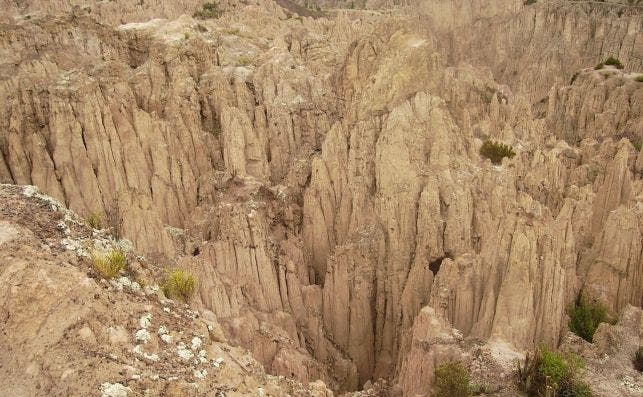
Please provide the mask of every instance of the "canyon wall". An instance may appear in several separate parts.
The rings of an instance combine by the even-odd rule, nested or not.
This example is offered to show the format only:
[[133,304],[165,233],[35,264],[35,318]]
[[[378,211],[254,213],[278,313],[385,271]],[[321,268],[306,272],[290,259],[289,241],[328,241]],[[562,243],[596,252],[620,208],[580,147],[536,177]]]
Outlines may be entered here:
[[[157,262],[189,268],[200,277],[197,307],[215,312],[232,342],[246,346],[269,371],[307,381],[322,378],[335,390],[355,390],[371,379],[405,373],[414,336],[411,328],[425,305],[465,336],[501,341],[517,349],[528,349],[541,342],[557,345],[567,330],[566,310],[582,290],[603,300],[614,315],[626,306],[643,304],[642,104],[643,84],[635,80],[641,70],[641,18],[632,8],[619,15],[586,4],[494,2],[470,1],[420,3],[414,11],[336,11],[331,18],[296,17],[273,3],[235,4],[220,19],[204,21],[181,15],[192,3],[164,7],[146,2],[146,11],[125,1],[122,12],[111,14],[106,5],[52,16],[38,13],[8,18],[1,33],[0,106],[0,182],[36,185],[85,217],[94,211],[116,220],[123,236]],[[495,165],[478,154],[480,145],[489,138],[510,144],[517,154]],[[619,55],[626,68],[592,69],[606,55]],[[35,1],[20,12],[40,10]],[[151,16],[177,19],[141,22]]]

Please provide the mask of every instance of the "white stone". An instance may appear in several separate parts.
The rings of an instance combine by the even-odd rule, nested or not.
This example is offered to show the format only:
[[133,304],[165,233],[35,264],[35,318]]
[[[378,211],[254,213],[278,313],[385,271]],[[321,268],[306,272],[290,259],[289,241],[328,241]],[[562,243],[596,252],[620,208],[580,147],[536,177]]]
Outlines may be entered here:
[[141,329],[136,332],[135,337],[136,341],[144,343],[146,343],[150,340],[151,336],[149,332],[145,329]]
[[100,386],[100,390],[102,394],[102,397],[127,397],[128,393],[132,391],[130,388],[123,385],[119,383],[113,383],[105,382]]

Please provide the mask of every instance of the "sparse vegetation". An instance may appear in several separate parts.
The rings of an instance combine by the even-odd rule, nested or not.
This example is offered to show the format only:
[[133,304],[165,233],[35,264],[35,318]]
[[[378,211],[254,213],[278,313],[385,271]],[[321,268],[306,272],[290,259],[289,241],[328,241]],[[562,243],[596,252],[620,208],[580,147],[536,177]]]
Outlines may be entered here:
[[623,69],[624,67],[624,65],[617,59],[611,56],[610,57],[606,59],[603,63],[605,65],[615,66],[618,69]]
[[117,198],[115,198],[110,206],[106,210],[106,223],[109,228],[112,235],[117,241],[122,237],[122,233],[123,215],[120,200]]
[[181,269],[170,271],[162,285],[162,289],[166,297],[173,299],[177,299],[186,302],[190,300],[196,289],[196,278],[190,273]]
[[600,63],[596,65],[594,69],[597,70],[599,70],[603,68],[604,67],[604,63]]
[[587,341],[592,342],[594,334],[598,326],[602,322],[608,322],[607,308],[599,301],[588,298],[584,294],[580,294],[575,303],[569,310],[569,317],[570,315],[569,326],[570,330]]
[[448,362],[437,367],[434,372],[435,377],[434,382],[434,396],[439,397],[468,397],[472,395],[471,391],[472,387],[469,374],[466,368],[459,362]]
[[515,154],[514,150],[509,146],[505,144],[491,140],[486,140],[483,144],[480,149],[480,154],[484,157],[488,158],[495,164],[500,164],[504,157],[513,158]]
[[201,19],[214,19],[219,17],[223,14],[219,9],[217,3],[203,3],[201,10],[196,11],[193,15],[194,18]]
[[88,225],[94,229],[101,229],[102,227],[102,215],[98,212],[92,212],[87,215],[87,216],[85,220],[87,224]]
[[531,5],[536,3],[538,1],[536,0],[524,0],[523,4],[526,5]]
[[114,278],[120,271],[125,269],[127,265],[126,257],[125,253],[119,250],[113,250],[106,253],[94,253],[92,256],[94,267],[101,277],[108,279]]
[[636,77],[635,80],[635,81],[639,82],[643,82],[643,75],[640,75]]
[[640,138],[638,139],[630,139],[630,141],[637,152],[641,151],[642,144]]
[[592,397],[592,392],[590,386],[579,379],[580,373],[584,366],[583,362],[578,356],[572,355],[567,355],[541,347],[532,355],[527,355],[522,366],[518,366],[518,375],[520,388],[531,397]]
[[246,56],[242,56],[238,58],[238,64],[241,66],[247,66],[251,64],[252,60],[250,57]]
[[217,122],[215,122],[212,129],[212,134],[217,137],[221,135],[221,127],[219,123]]
[[640,346],[634,355],[633,364],[636,370],[640,371],[638,372],[643,372],[643,346]]

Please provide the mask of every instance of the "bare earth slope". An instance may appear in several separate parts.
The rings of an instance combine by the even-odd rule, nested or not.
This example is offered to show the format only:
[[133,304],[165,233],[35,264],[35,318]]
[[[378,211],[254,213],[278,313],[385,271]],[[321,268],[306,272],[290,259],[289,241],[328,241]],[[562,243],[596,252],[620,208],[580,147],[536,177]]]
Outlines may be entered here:
[[87,254],[98,247],[116,246],[114,241],[84,226],[76,215],[68,211],[53,199],[40,193],[33,186],[21,187],[2,185],[0,191],[3,206],[0,212],[1,283],[4,287],[0,296],[2,345],[0,374],[4,380],[0,386],[1,396],[121,396],[123,391],[132,396],[157,395],[169,396],[216,395],[223,394],[257,396],[263,391],[268,395],[332,396],[322,385],[303,386],[295,382],[267,375],[248,352],[228,345],[212,313],[201,313],[163,297],[153,283],[142,288],[135,280],[152,280],[153,270],[144,262],[135,262],[130,273],[109,283],[100,279],[92,269]]

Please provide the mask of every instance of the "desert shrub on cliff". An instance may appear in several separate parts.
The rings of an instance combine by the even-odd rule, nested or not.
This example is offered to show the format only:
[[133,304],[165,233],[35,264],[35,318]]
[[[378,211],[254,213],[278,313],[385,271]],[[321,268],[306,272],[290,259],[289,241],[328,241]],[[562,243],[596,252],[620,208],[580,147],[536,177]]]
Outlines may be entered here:
[[639,372],[643,372],[643,346],[639,347],[634,356],[633,362],[634,366]]
[[113,250],[106,253],[94,253],[92,257],[94,268],[102,278],[109,279],[113,278],[128,265],[127,264],[125,253],[119,250]]
[[636,77],[635,80],[635,81],[639,82],[643,82],[643,75],[640,75]]
[[87,225],[88,225],[94,229],[101,229],[102,225],[102,215],[98,212],[92,212],[87,215],[86,220]]
[[503,157],[513,158],[515,155],[515,153],[511,147],[505,144],[491,140],[486,140],[483,144],[480,149],[480,154],[484,157],[488,158],[495,164],[500,164]]
[[529,397],[592,397],[592,392],[590,386],[579,379],[584,364],[580,358],[574,355],[570,355],[564,356],[561,352],[552,351],[542,346],[532,355],[527,354],[525,361],[518,369],[519,384],[521,389],[526,392]]
[[601,322],[607,322],[609,320],[606,307],[600,302],[596,300],[588,298],[584,294],[580,294],[575,303],[569,310],[569,326],[570,330],[587,341],[592,342],[594,333]]
[[471,383],[469,374],[466,368],[459,362],[448,362],[437,367],[434,372],[435,377],[433,387],[435,397],[468,397],[472,395],[471,390]]
[[603,63],[605,65],[609,65],[614,66],[618,69],[622,69],[625,67],[624,66],[621,62],[621,61],[611,56],[610,57],[606,59]]
[[201,19],[209,19],[218,18],[222,13],[218,8],[217,4],[213,3],[204,3],[201,10],[196,11],[193,15],[194,18]]
[[190,273],[184,270],[177,269],[170,272],[169,273],[162,285],[162,289],[166,297],[173,299],[177,299],[186,302],[190,300],[196,289],[196,278]]

